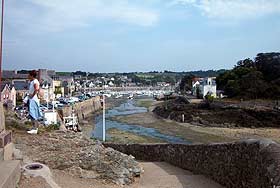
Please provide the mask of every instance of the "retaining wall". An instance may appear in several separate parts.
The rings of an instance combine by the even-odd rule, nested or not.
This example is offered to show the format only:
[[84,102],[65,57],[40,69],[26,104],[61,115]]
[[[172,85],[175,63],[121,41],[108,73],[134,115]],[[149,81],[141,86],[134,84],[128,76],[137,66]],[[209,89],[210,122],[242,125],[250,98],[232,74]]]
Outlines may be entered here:
[[184,169],[191,171],[195,174],[202,174],[210,178],[224,186],[230,188],[272,188],[280,186],[280,145],[277,144],[271,141],[261,140],[249,140],[240,142],[204,145],[165,144],[132,144],[128,145],[124,144],[117,144],[105,143],[105,147],[111,147],[121,152],[133,155],[137,160],[154,161],[164,161]]
[[72,108],[76,114],[78,117],[79,121],[80,121],[89,116],[93,113],[101,109],[102,108],[99,95],[90,99],[86,100],[85,101],[74,104],[73,107],[71,106],[67,106],[57,112],[59,113],[61,117],[70,116],[72,113]]
[[3,103],[0,102],[0,134],[5,128],[5,121],[4,114]]

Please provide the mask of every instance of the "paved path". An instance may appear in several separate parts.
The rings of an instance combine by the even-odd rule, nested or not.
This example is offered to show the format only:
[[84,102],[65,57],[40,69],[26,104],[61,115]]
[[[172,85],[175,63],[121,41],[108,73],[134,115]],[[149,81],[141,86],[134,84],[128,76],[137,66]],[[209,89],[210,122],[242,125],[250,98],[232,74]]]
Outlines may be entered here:
[[199,175],[194,175],[190,172],[173,166],[167,163],[161,162],[143,162],[141,163],[144,168],[144,172],[141,177],[140,180],[138,188],[223,188],[222,186],[211,180],[203,176]]

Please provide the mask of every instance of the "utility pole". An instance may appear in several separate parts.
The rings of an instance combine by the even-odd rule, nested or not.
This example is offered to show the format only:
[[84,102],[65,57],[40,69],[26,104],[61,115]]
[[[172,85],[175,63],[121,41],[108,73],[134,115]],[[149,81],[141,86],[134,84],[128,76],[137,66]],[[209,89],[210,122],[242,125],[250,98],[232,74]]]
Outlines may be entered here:
[[[2,67],[3,51],[3,39],[4,23],[4,0],[2,0],[2,9],[1,24],[1,37],[0,52],[0,87],[1,89],[2,81]],[[3,91],[0,91],[0,102],[1,100],[1,92]]]

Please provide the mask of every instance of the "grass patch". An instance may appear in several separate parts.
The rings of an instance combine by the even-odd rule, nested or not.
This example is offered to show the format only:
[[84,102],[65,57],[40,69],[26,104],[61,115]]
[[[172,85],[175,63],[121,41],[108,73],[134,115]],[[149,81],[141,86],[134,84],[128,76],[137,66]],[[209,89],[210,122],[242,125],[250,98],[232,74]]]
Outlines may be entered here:
[[136,104],[138,105],[136,106],[148,108],[151,107],[154,101],[153,99],[140,99],[138,100],[137,100]]
[[159,139],[147,136],[144,136],[133,133],[120,130],[115,128],[112,128],[107,130],[107,131],[110,135],[110,139],[109,140],[110,142],[126,144],[141,143],[161,143],[165,142]]

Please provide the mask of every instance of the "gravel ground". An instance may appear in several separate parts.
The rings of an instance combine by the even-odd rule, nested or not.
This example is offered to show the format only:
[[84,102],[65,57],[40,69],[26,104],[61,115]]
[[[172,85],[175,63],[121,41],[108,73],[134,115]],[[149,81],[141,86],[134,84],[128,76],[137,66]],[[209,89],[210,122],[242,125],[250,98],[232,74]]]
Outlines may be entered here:
[[[114,184],[104,181],[100,180],[88,179],[76,178],[72,176],[71,176],[63,171],[55,170],[53,170],[52,173],[55,181],[58,185],[61,188],[137,188],[139,183],[139,179],[135,179],[137,180],[131,185],[127,186],[122,186]],[[26,177],[23,174],[19,183],[18,188],[52,188],[45,180],[44,178],[40,177]]]
[[[92,187],[120,187],[118,185],[127,185],[131,186],[135,181],[142,171],[140,164],[131,156],[128,156],[110,148],[106,148],[94,141],[84,137],[82,134],[70,132],[64,133],[59,132],[47,133],[42,133],[38,135],[29,135],[24,131],[15,131],[13,134],[16,148],[22,151],[23,159],[23,163],[38,162],[46,165],[50,168],[56,183],[62,187],[72,187],[69,185],[77,185],[81,182],[81,186],[72,186],[73,188]],[[37,184],[42,184],[43,188],[45,185],[41,178],[31,178],[23,177],[20,184],[20,187],[25,187],[29,185],[38,188]],[[87,186],[82,186],[83,184]]]

